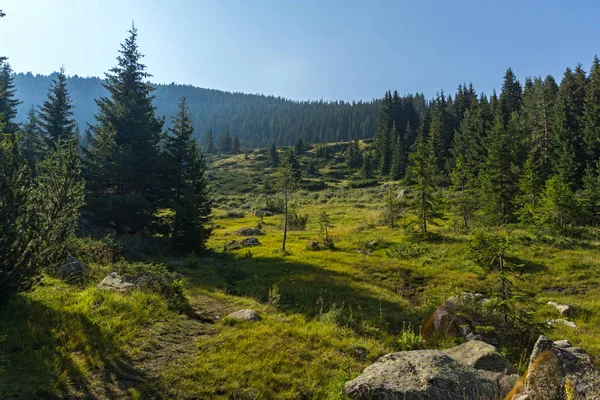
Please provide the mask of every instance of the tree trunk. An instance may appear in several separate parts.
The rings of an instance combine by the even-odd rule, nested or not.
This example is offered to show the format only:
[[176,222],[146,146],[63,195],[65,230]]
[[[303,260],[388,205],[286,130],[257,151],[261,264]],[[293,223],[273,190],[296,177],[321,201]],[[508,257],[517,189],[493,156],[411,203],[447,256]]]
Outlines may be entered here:
[[282,252],[285,253],[286,249],[287,230],[288,228],[288,195],[287,188],[284,192],[285,213],[284,232],[282,247]]

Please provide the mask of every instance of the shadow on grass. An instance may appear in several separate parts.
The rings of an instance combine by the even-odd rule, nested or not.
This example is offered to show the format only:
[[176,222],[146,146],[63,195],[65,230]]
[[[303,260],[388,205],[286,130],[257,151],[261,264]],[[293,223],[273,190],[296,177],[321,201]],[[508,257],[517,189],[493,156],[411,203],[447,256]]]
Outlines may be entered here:
[[82,314],[56,310],[23,295],[19,295],[7,303],[0,306],[0,398],[120,398],[132,388],[144,398],[155,398],[156,394],[144,373],[133,367],[131,361],[106,333]]
[[276,283],[281,297],[279,308],[286,312],[303,314],[308,318],[321,317],[328,313],[339,324],[355,329],[359,334],[364,332],[365,323],[371,327],[391,333],[402,329],[403,323],[412,322],[417,326],[425,321],[430,311],[407,306],[409,300],[378,285],[367,286],[363,276],[329,270],[318,266],[281,257],[265,258],[252,257],[238,259],[222,265],[201,264],[183,270],[189,277],[190,288],[200,288],[208,291],[217,289],[233,295],[250,297],[263,303],[269,302],[269,291]]

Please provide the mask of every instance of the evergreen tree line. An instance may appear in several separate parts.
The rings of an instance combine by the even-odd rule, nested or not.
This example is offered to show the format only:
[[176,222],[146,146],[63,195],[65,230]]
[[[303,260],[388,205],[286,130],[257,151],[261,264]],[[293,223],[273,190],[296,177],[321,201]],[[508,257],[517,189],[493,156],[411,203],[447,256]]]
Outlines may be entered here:
[[[360,102],[293,101],[278,97],[238,93],[233,93],[174,84],[164,85],[152,84],[154,97],[152,101],[158,115],[174,116],[178,113],[177,102],[185,95],[187,99],[190,117],[196,128],[194,136],[202,144],[208,142],[208,132],[230,132],[232,137],[237,136],[243,145],[250,148],[268,147],[272,142],[282,146],[292,145],[301,137],[308,143],[316,143],[351,140],[371,137],[375,131],[379,100]],[[73,76],[66,78],[75,108],[75,120],[83,131],[88,124],[94,124],[98,109],[94,99],[109,95],[103,85],[107,82],[101,78]],[[17,108],[18,113],[14,122],[25,123],[28,110],[41,104],[45,97],[45,92],[55,78],[55,74],[49,76],[18,73],[13,76],[18,96],[22,103]],[[216,146],[219,146],[219,137],[213,136]],[[165,127],[170,127],[171,122],[167,119]],[[419,95],[422,100],[424,105],[424,97]]]
[[596,224],[600,222],[600,62],[595,56],[590,72],[586,73],[580,64],[575,69],[567,68],[559,85],[552,76],[527,78],[523,86],[510,68],[506,71],[500,94],[478,95],[472,85],[460,85],[454,97],[440,94],[419,113],[408,97],[401,98],[397,93],[387,92],[381,102],[373,151],[360,151],[358,141],[349,146],[345,155],[349,169],[365,169],[364,163],[374,159],[376,172],[382,177],[393,180],[403,179],[415,185],[423,231],[427,229],[426,222],[436,216],[440,199],[436,199],[437,188],[449,188],[450,197],[446,202],[461,225],[467,227],[474,216],[482,216],[487,222],[497,224],[520,221],[527,224],[540,223],[564,229],[575,224]]
[[[194,126],[185,96],[180,100],[177,113],[167,131],[163,130],[165,120],[156,116],[151,86],[144,81],[149,77],[137,45],[137,31],[133,26],[117,57],[117,65],[108,72],[103,85],[107,95],[96,99],[98,110],[94,123],[85,132],[86,148],[78,147],[80,136],[74,116],[74,107],[67,86],[68,81],[63,68],[55,75],[45,101],[38,109],[31,108],[24,123],[18,124],[15,119],[19,102],[16,96],[14,77],[6,57],[0,57],[0,251],[0,293],[7,294],[30,287],[42,269],[51,271],[65,261],[70,243],[78,226],[80,209],[96,227],[112,228],[119,234],[168,234],[176,251],[202,251],[210,233],[209,222],[211,206],[205,173],[205,160],[194,137]],[[174,221],[162,232],[156,232],[157,211],[162,208],[174,210]]]

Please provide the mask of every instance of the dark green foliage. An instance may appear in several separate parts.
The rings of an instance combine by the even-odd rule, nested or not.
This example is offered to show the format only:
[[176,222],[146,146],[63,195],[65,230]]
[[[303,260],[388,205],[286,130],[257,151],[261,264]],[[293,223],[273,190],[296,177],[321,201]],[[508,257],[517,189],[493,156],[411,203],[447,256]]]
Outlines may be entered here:
[[305,146],[304,141],[302,138],[298,138],[298,139],[296,142],[294,147],[297,154],[302,154],[305,150]]
[[22,159],[26,161],[34,177],[36,174],[36,163],[43,158],[44,150],[44,141],[39,128],[39,122],[36,110],[32,108],[28,112],[28,117],[26,122],[22,127],[20,142],[20,150]]
[[301,167],[295,152],[293,149],[289,149],[284,152],[284,157],[283,164],[289,165],[293,171],[294,179],[299,182],[301,175]]
[[349,144],[346,150],[345,157],[345,162],[347,167],[352,170],[358,170],[362,165],[363,160],[362,158],[362,154],[360,149],[359,142],[356,140]]
[[413,151],[410,155],[410,168],[411,178],[414,184],[414,194],[412,206],[416,213],[419,220],[420,230],[427,233],[427,223],[438,217],[438,206],[434,194],[437,184],[438,172],[436,168],[437,162],[431,140],[427,141],[421,133],[415,143]]
[[540,205],[537,217],[537,220],[540,225],[560,230],[564,230],[577,221],[578,215],[578,206],[574,194],[569,185],[560,175],[555,175],[548,179],[540,201]]
[[519,177],[518,183],[519,193],[515,199],[515,204],[517,208],[515,213],[518,217],[519,221],[525,224],[529,224],[533,223],[537,214],[537,210],[539,206],[540,184],[538,169],[539,164],[535,160],[533,153],[531,153],[527,159],[523,168],[523,172]]
[[133,27],[117,58],[118,64],[107,73],[104,87],[110,95],[97,100],[99,111],[96,117],[97,123],[88,130],[89,147],[85,155],[89,210],[94,214],[98,223],[113,226],[118,233],[137,232],[150,226],[153,216],[162,196],[164,184],[162,177],[164,168],[159,152],[161,133],[164,121],[156,117],[151,94],[153,88],[145,82],[149,75],[145,70],[137,44],[137,30]]
[[207,134],[206,135],[205,141],[204,152],[208,154],[213,154],[217,152],[217,151],[212,130],[209,130]]
[[392,97],[391,92],[386,92],[379,109],[377,124],[377,129],[375,137],[375,146],[379,163],[379,167],[382,174],[388,174],[391,165],[392,151],[392,131],[393,127],[392,104]]
[[231,153],[234,154],[239,154],[241,150],[240,147],[240,142],[238,136],[236,135],[233,139],[231,146]]
[[502,86],[502,90],[498,102],[497,116],[503,127],[507,126],[513,114],[520,112],[522,103],[522,88],[520,83],[517,79],[511,68],[508,68],[506,72]]
[[299,213],[295,208],[290,208],[288,215],[288,229],[291,231],[304,231],[308,222],[309,216],[308,214],[303,214]]
[[175,248],[181,251],[193,251],[198,252],[203,250],[211,231],[209,224],[212,204],[205,176],[205,160],[193,137],[194,127],[188,112],[188,107],[184,96],[180,103],[178,116],[173,119],[172,127],[166,141],[165,148],[168,160],[168,176],[171,181],[169,185],[173,193],[168,197],[172,200],[170,204],[175,212],[172,236],[172,242]]
[[376,160],[375,162],[375,155],[369,151],[364,151],[362,155],[363,162],[359,172],[359,176],[364,180],[372,180],[373,178]]
[[5,298],[18,291],[30,288],[37,278],[41,266],[36,262],[40,243],[35,217],[32,209],[34,205],[31,190],[31,182],[27,166],[19,160],[17,139],[14,135],[3,132],[3,115],[0,113],[0,255],[0,297]]
[[582,135],[585,146],[586,159],[589,163],[593,163],[600,159],[600,61],[596,55],[590,72],[589,81],[586,88],[583,119]]
[[16,123],[17,109],[20,103],[15,97],[16,88],[15,87],[13,73],[10,65],[6,60],[6,58],[0,56],[0,114],[3,114],[4,126],[4,133],[16,133],[18,129],[18,125]]
[[59,138],[44,160],[37,164],[37,176],[35,180],[34,200],[38,223],[37,228],[40,232],[42,241],[40,251],[37,255],[44,264],[44,267],[51,271],[62,263],[67,255],[67,246],[73,238],[78,225],[79,210],[84,204],[84,183],[81,173],[81,164],[74,139],[65,141]]
[[451,212],[458,226],[465,229],[469,228],[469,224],[474,215],[478,205],[477,200],[477,189],[474,171],[469,163],[467,163],[462,155],[459,155],[456,161],[450,176],[451,177],[450,196],[449,203]]
[[226,131],[221,134],[219,138],[219,152],[224,154],[228,154],[231,153],[232,147],[232,139],[229,131]]
[[588,224],[598,224],[600,221],[600,160],[594,165],[588,165],[583,177],[583,187],[579,194],[580,200],[586,220],[584,221]]
[[268,162],[271,167],[278,167],[280,163],[279,156],[275,144],[272,144],[269,150],[268,158]]
[[75,133],[76,123],[73,117],[73,109],[68,91],[66,85],[66,77],[64,73],[64,69],[61,68],[53,80],[52,85],[48,91],[48,97],[39,110],[37,118],[39,123],[39,131],[44,140],[44,145],[48,148],[52,148],[59,140],[64,141],[68,141],[76,138]]

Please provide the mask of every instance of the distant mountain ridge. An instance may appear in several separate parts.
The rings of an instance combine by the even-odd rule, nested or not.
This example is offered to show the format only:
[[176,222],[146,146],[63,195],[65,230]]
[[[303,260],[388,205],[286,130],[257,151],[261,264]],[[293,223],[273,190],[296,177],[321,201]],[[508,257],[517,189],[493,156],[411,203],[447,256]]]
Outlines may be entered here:
[[[380,100],[355,102],[294,101],[279,97],[231,92],[200,88],[189,85],[169,84],[154,84],[154,103],[157,108],[157,115],[166,117],[167,127],[177,111],[177,106],[182,96],[186,96],[196,129],[195,134],[202,145],[206,134],[211,129],[217,137],[222,132],[229,130],[232,136],[238,136],[243,146],[250,147],[265,147],[273,143],[280,145],[292,145],[300,138],[309,143],[349,140],[374,137]],[[75,117],[83,134],[87,125],[95,122],[94,116],[97,111],[95,99],[108,94],[102,86],[103,79],[95,77],[80,77],[76,76],[68,78],[67,87],[75,108]],[[14,75],[14,82],[17,90],[16,97],[22,102],[18,108],[17,122],[23,122],[27,111],[32,107],[38,107],[46,98],[53,76],[18,73]]]

